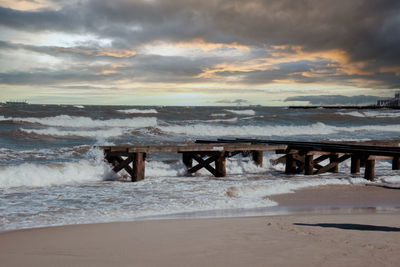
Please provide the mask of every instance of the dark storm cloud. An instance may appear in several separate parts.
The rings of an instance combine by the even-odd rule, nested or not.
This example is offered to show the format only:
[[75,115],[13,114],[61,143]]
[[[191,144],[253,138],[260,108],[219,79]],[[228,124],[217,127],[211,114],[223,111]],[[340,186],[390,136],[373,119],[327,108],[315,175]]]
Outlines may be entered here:
[[[384,67],[400,67],[400,0],[354,0],[350,1],[312,0],[216,0],[202,1],[186,0],[138,1],[118,0],[114,1],[98,0],[81,1],[76,4],[66,4],[59,9],[53,9],[30,11],[20,11],[7,8],[0,8],[0,25],[24,31],[59,32],[91,34],[100,38],[111,39],[113,48],[119,49],[128,48],[155,41],[189,41],[193,39],[202,39],[209,42],[224,43],[234,42],[255,47],[261,47],[274,45],[301,46],[307,52],[336,49],[345,51],[348,55],[351,63],[363,63],[359,68],[372,74],[353,74],[346,76],[334,75],[328,72],[324,76],[306,77],[298,73],[321,67],[321,63],[315,62],[307,63],[303,66],[280,66],[279,70],[264,71],[260,70],[243,73],[235,73],[231,72],[219,73],[221,77],[235,75],[243,78],[243,82],[253,83],[268,82],[283,78],[306,82],[325,81],[335,81],[340,84],[343,76],[345,82],[355,79],[371,80],[388,88],[399,88],[400,78],[395,72],[378,73]],[[159,80],[184,81],[195,77],[203,67],[208,67],[202,62],[187,63],[179,57],[164,59],[159,57],[161,68],[150,59],[148,64],[143,62],[134,71],[143,75],[143,80],[155,79],[144,71],[152,71],[159,75]],[[180,69],[177,64],[189,65],[188,69]],[[169,71],[163,66],[171,63]],[[327,70],[328,64],[322,63]]]
[[366,96],[364,95],[348,97],[349,96],[335,95],[322,95],[318,96],[303,96],[289,97],[285,99],[286,102],[295,101],[306,101],[313,105],[350,105],[371,104],[376,104],[377,100],[381,98],[373,96]]

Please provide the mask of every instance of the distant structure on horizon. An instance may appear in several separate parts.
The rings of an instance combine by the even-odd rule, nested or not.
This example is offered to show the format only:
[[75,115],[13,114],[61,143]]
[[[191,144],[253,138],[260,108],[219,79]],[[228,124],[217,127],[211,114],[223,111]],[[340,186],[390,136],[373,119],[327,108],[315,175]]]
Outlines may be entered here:
[[21,105],[28,104],[26,100],[22,101],[6,101],[6,104],[11,104],[16,105],[14,104]]
[[390,99],[386,99],[380,100],[377,101],[377,106],[381,106],[394,107],[400,107],[400,91],[396,93],[395,92],[395,97]]

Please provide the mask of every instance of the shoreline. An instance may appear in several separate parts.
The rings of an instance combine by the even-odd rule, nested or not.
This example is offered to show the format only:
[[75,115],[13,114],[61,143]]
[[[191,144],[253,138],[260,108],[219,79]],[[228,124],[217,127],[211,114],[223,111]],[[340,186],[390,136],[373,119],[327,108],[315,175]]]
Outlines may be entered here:
[[14,230],[0,233],[0,258],[5,266],[111,266],[295,266],[359,266],[363,265],[386,266],[396,266],[400,258],[400,190],[361,185],[328,185],[297,190],[295,193],[271,196],[272,200],[280,202],[282,207],[288,207],[279,214],[262,214],[258,209],[244,216],[235,216],[231,213],[224,217],[196,217],[192,214],[184,214],[179,218],[170,218],[163,216],[146,220],[55,226]]
[[400,188],[366,184],[356,184],[352,185],[324,185],[314,186],[298,189],[290,193],[286,193],[267,196],[267,198],[277,203],[276,206],[253,208],[225,209],[205,210],[166,214],[151,215],[138,217],[124,220],[106,221],[99,221],[83,223],[48,225],[40,225],[36,227],[31,227],[1,230],[0,234],[10,232],[33,229],[38,229],[64,227],[80,225],[87,225],[117,223],[142,222],[151,221],[174,220],[209,219],[221,219],[272,216],[287,216],[326,214],[337,215],[353,213],[357,214],[362,213],[380,214],[395,213],[400,213]]

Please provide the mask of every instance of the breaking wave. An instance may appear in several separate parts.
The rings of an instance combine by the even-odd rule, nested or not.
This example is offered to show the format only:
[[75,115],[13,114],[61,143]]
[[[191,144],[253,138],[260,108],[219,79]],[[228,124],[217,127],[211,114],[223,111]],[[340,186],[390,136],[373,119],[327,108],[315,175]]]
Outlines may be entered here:
[[158,128],[166,133],[170,133],[189,136],[285,136],[308,135],[325,135],[339,133],[367,132],[371,131],[382,132],[400,132],[400,125],[368,125],[356,127],[342,127],[327,125],[323,123],[314,123],[314,124],[299,126],[276,125],[266,126],[254,126],[250,125],[246,126],[228,126],[205,124],[185,125],[187,126],[175,125],[163,126],[159,124]]
[[0,188],[8,188],[25,186],[28,187],[39,187],[55,185],[93,182],[107,179],[111,174],[111,169],[104,161],[103,151],[93,149],[88,153],[89,159],[85,159],[77,162],[71,162],[51,164],[44,164],[26,163],[18,165],[12,165],[0,167]]
[[400,112],[393,111],[393,112],[372,111],[371,111],[354,111],[350,112],[337,112],[337,114],[344,116],[350,116],[364,118],[396,118],[400,117]]
[[32,117],[22,118],[11,118],[0,116],[0,121],[4,121],[23,122],[48,126],[60,127],[83,128],[115,127],[124,127],[135,128],[157,126],[157,118],[153,117],[143,118],[145,117],[140,117],[125,119],[115,119],[101,120],[93,119],[89,117],[85,117],[64,115],[59,115],[59,116],[39,118]]
[[128,109],[124,110],[117,110],[118,112],[128,114],[154,114],[158,113],[158,111],[154,109]]
[[257,113],[253,110],[235,110],[225,109],[225,111],[236,114],[240,115],[244,115],[251,116],[255,115]]

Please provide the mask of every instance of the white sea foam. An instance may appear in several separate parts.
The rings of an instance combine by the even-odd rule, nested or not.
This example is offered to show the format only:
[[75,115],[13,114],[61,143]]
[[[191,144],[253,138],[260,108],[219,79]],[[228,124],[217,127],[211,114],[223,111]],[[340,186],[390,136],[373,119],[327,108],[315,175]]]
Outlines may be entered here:
[[337,114],[345,116],[361,117],[376,118],[395,118],[400,117],[400,112],[398,111],[390,111],[392,112],[384,111],[353,111],[351,112],[337,112]]
[[5,118],[4,116],[0,116],[0,120],[11,120],[15,122],[25,122],[39,124],[47,126],[61,127],[82,128],[88,128],[111,127],[122,127],[135,128],[157,126],[157,118],[153,117],[140,117],[125,119],[117,119],[99,120],[93,119],[89,117],[71,116],[67,115],[58,115],[60,116],[37,118],[33,117],[21,118]]
[[221,113],[215,113],[210,115],[212,117],[225,117],[229,114]]
[[130,133],[129,129],[118,128],[104,129],[79,130],[67,130],[52,127],[44,129],[26,129],[22,128],[18,130],[29,134],[33,134],[46,136],[65,137],[84,137],[95,138],[99,140],[103,140],[109,138],[122,136]]
[[312,124],[299,126],[291,125],[280,125],[258,126],[247,125],[241,126],[228,126],[205,124],[199,124],[180,126],[182,125],[166,125],[168,126],[159,125],[158,128],[164,132],[189,136],[285,136],[308,135],[325,135],[338,133],[371,132],[400,132],[400,125],[371,125],[347,127],[341,127],[329,125],[322,123],[316,123]]
[[158,113],[158,111],[154,109],[127,109],[123,110],[117,110],[118,112],[128,114],[154,114]]
[[255,115],[257,113],[253,110],[235,110],[225,109],[225,111],[236,114],[240,115],[244,115],[251,116]]
[[96,181],[101,181],[109,177],[111,171],[109,166],[103,162],[103,151],[93,150],[90,153],[91,159],[83,160],[76,162],[71,162],[55,164],[43,164],[25,163],[23,164],[0,167],[0,188],[8,188],[25,186],[26,187],[40,187],[53,185],[57,185],[81,183]]
[[74,105],[73,107],[81,109],[86,108],[82,105]]

